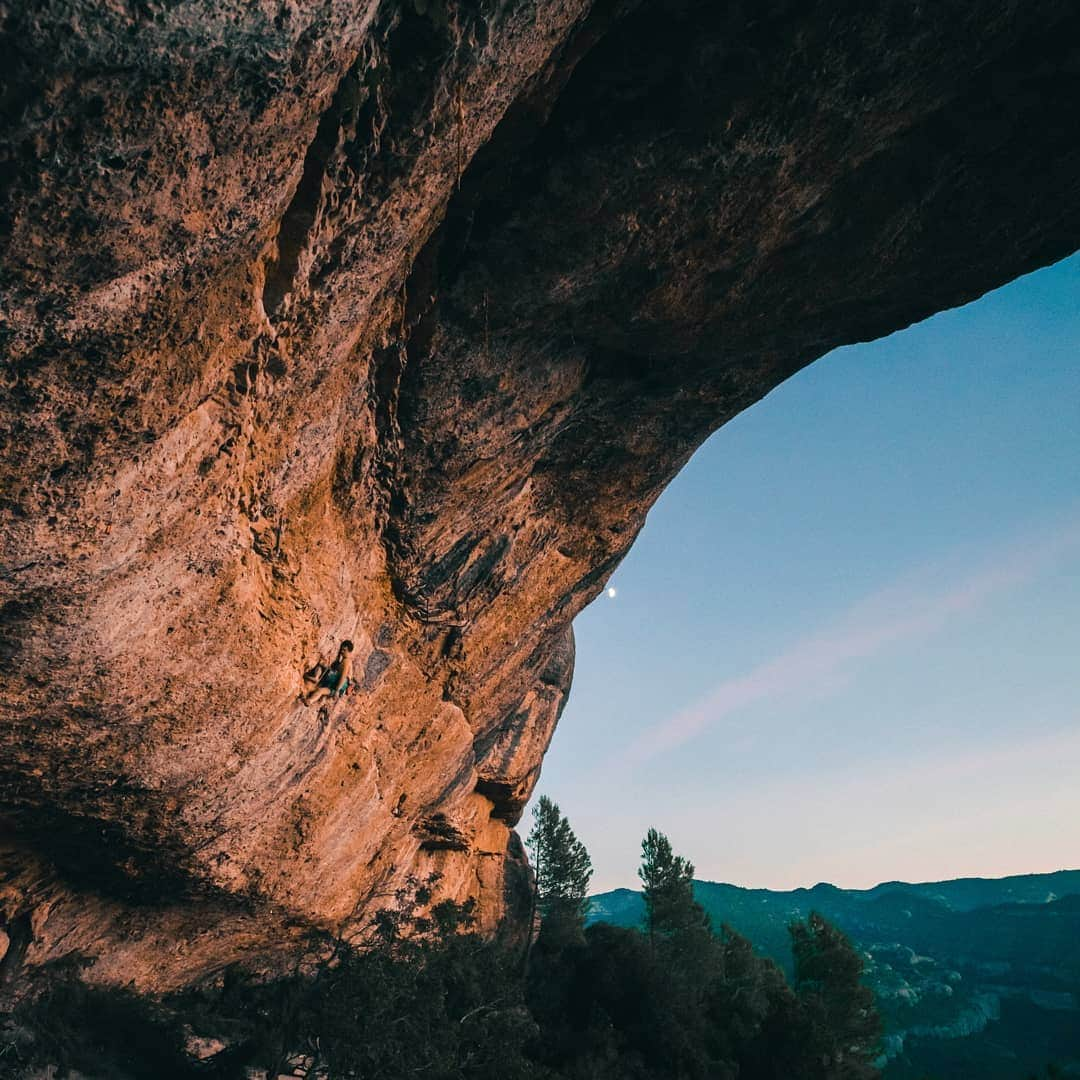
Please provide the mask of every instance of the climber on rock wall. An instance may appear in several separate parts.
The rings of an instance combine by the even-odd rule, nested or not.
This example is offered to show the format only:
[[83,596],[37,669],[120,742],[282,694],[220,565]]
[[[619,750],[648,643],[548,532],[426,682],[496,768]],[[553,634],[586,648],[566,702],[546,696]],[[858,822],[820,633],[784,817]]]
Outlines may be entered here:
[[337,657],[329,667],[325,667],[321,661],[309,672],[305,675],[305,683],[315,682],[314,688],[300,694],[300,699],[306,707],[326,696],[342,697],[348,691],[351,679],[353,644],[351,640],[345,640],[340,643]]

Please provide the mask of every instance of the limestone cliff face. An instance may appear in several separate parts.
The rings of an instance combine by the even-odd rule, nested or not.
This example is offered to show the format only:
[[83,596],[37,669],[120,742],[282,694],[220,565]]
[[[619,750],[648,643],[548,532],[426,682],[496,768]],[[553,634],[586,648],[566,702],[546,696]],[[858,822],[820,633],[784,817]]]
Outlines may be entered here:
[[[5,386],[0,404],[0,823],[0,976],[14,979],[62,956],[90,959],[86,978],[174,988],[240,956],[273,953],[311,926],[339,928],[381,903],[409,876],[440,872],[443,896],[476,897],[487,928],[522,901],[528,874],[513,827],[533,786],[571,681],[573,616],[603,587],[663,486],[709,432],[834,345],[883,334],[1070,252],[1080,244],[1080,13],[1072,2],[732,4],[703,0],[188,0],[0,4],[0,348]],[[359,691],[320,716],[296,703],[301,671],[346,636],[355,640]]]

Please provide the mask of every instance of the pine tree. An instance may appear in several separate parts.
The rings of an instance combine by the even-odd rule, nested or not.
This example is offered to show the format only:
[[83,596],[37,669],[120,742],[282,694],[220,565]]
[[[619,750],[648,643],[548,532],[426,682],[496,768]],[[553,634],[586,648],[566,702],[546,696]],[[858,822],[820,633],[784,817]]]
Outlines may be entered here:
[[592,863],[584,846],[577,838],[558,805],[546,796],[541,796],[533,811],[534,823],[526,842],[531,853],[536,877],[535,902],[542,919],[542,935],[547,944],[558,945],[581,939],[587,905],[588,888],[592,873]]
[[694,865],[686,859],[674,854],[668,837],[654,829],[650,829],[642,843],[642,862],[638,872],[642,882],[646,909],[646,925],[651,941],[659,934],[675,934],[709,928],[708,915],[694,899],[693,890]]
[[792,939],[796,993],[806,1008],[829,1080],[868,1080],[879,1075],[873,1063],[878,1053],[881,1026],[872,991],[862,983],[863,959],[846,936],[817,912],[811,912],[806,922],[795,922],[789,928]]

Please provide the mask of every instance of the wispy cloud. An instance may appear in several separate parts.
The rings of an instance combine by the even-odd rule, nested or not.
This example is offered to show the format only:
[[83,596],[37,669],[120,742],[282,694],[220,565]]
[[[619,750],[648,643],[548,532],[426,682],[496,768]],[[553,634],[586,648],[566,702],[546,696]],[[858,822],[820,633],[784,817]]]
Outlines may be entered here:
[[973,612],[993,597],[1037,577],[1065,555],[1080,547],[1080,520],[1073,519],[1063,525],[992,553],[973,571],[932,586],[923,584],[934,568],[909,576],[859,603],[834,624],[809,635],[778,656],[716,686],[706,697],[641,734],[620,757],[620,765],[634,765],[680,746],[744,708],[760,702],[792,696],[821,697],[847,682],[860,662],[874,656],[899,643],[923,639],[942,629],[950,620]]

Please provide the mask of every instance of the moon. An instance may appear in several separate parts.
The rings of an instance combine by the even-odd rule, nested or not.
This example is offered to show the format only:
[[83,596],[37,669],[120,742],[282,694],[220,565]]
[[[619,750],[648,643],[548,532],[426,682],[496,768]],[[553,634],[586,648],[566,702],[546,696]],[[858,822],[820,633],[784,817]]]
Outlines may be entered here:
[[615,587],[609,587],[606,591],[608,598],[614,599],[617,595],[617,591]]

